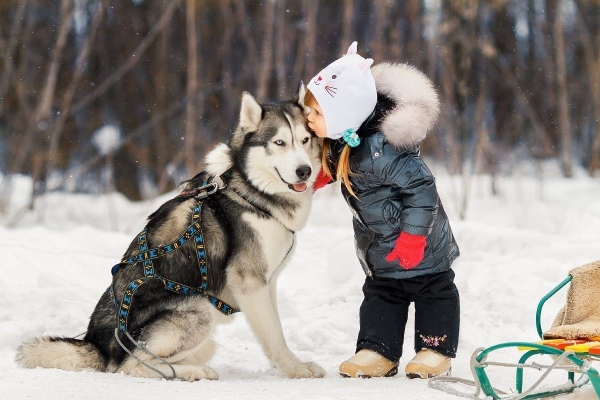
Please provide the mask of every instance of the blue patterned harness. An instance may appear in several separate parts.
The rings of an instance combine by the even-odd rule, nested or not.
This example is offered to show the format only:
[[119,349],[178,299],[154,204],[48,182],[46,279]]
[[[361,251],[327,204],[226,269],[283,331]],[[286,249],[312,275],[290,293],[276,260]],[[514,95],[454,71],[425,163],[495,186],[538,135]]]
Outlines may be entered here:
[[[201,218],[202,199],[215,192],[217,187],[212,192],[202,191],[211,185],[205,186],[196,190],[200,195],[195,195],[196,202],[192,216],[192,223],[178,239],[171,243],[154,248],[148,250],[147,237],[147,226],[138,235],[139,254],[123,259],[110,270],[113,276],[123,267],[133,266],[143,262],[144,276],[134,280],[128,284],[124,292],[122,300],[118,302],[114,293],[113,284],[109,288],[110,297],[115,306],[117,313],[117,321],[118,331],[127,332],[127,320],[135,291],[147,282],[154,280],[162,281],[165,289],[182,295],[204,295],[222,314],[229,315],[240,311],[225,302],[207,293],[208,284],[206,254],[202,230],[200,222]],[[202,280],[200,287],[192,287],[179,283],[156,274],[152,260],[165,256],[176,251],[193,238],[195,245],[197,258]]]

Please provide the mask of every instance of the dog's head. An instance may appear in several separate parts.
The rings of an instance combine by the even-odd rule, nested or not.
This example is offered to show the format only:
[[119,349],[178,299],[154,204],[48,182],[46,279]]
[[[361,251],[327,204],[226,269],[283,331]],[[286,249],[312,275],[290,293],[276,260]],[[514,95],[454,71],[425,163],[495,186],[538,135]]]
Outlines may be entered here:
[[310,189],[320,169],[320,144],[317,137],[308,130],[306,119],[307,109],[302,102],[304,95],[304,85],[300,84],[298,99],[270,104],[259,104],[252,95],[246,92],[242,95],[239,123],[228,144],[221,144],[207,155],[206,162],[208,174],[217,175],[232,167],[242,174],[247,181],[258,189],[268,194],[283,193],[302,193]]

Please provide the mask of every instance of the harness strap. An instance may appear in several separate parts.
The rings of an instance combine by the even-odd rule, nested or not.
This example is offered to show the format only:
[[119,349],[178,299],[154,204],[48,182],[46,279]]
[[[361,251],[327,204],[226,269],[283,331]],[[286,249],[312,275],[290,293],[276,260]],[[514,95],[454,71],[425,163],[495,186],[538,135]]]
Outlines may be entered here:
[[[113,285],[109,286],[109,295],[117,311],[117,323],[119,331],[127,332],[127,320],[134,294],[139,287],[152,280],[160,280],[163,284],[165,289],[182,295],[202,295],[225,316],[240,311],[216,297],[206,293],[208,282],[206,256],[204,241],[200,221],[202,201],[197,201],[192,214],[192,223],[186,230],[183,235],[174,242],[148,250],[147,241],[147,227],[142,230],[138,236],[139,254],[124,259],[111,270],[113,277],[122,266],[130,266],[143,262],[144,276],[134,280],[127,285],[120,303],[116,300]],[[202,280],[200,287],[196,288],[156,275],[152,260],[167,255],[178,249],[193,237],[194,239],[197,258]]]
[[[202,231],[201,226],[199,231],[194,237],[197,258],[198,260],[198,264],[202,278],[202,282],[199,289],[203,292],[207,289],[208,285],[206,255],[203,235]],[[194,208],[192,220],[196,221],[200,220],[200,214],[201,210],[202,202],[198,202],[195,208]]]
[[[145,227],[138,237],[138,243],[140,250],[140,252],[144,252],[148,250],[146,238],[147,229]],[[143,262],[144,272],[144,276],[147,278],[152,278],[154,275],[154,268],[152,260],[146,260]]]
[[[201,229],[201,228],[198,222],[193,222],[177,240],[171,243],[154,248],[141,251],[137,255],[122,259],[120,264],[117,264],[113,269],[113,274],[119,270],[114,268],[120,265],[132,265],[161,257],[171,253],[177,250],[187,242],[191,238],[197,234]],[[139,235],[145,235],[146,229],[144,229]]]
[[187,295],[202,295],[207,298],[212,305],[225,315],[230,315],[240,311],[216,297],[192,287],[156,275],[151,278],[140,278],[133,281],[128,285],[124,293],[122,301],[119,303],[116,299],[112,284],[109,288],[110,299],[114,304],[117,311],[117,321],[119,330],[124,333],[127,329],[127,320],[134,294],[136,290],[144,284],[152,280],[158,280],[162,282],[165,289],[178,294]]

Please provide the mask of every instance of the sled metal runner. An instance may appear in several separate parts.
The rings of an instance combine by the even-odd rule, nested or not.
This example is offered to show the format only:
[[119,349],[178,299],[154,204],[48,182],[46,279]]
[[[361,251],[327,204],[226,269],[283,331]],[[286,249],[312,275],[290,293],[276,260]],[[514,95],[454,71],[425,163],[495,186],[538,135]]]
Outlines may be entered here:
[[[591,361],[596,361],[600,358],[588,352],[578,352],[570,351],[568,347],[564,350],[539,343],[529,342],[509,342],[499,344],[483,349],[478,350],[474,355],[472,368],[476,383],[484,394],[497,400],[514,399],[536,399],[568,393],[587,384],[591,383],[598,398],[600,398],[600,377],[597,370],[591,367]],[[516,393],[508,394],[501,392],[493,387],[486,372],[486,367],[491,365],[516,367],[515,387]],[[487,357],[494,351],[506,348],[518,348],[525,351],[516,364],[488,362]],[[545,302],[571,281],[573,276],[569,276],[559,284],[540,300],[536,314],[536,327],[541,340],[543,336],[541,325],[541,314]],[[561,369],[567,371],[567,381],[557,386],[538,388],[537,387],[552,369]],[[534,368],[540,370],[546,369],[545,374],[529,389],[523,390],[524,368]],[[550,366],[527,362],[532,356],[546,355],[554,357],[555,362]]]

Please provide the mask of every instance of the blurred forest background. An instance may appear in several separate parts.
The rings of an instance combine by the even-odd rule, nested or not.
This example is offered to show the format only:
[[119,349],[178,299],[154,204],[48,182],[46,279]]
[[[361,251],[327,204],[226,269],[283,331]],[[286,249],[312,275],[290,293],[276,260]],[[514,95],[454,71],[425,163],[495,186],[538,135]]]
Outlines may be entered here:
[[600,167],[600,1],[592,0],[208,0],[0,0],[0,212],[11,191],[11,177],[24,173],[34,179],[32,199],[46,192],[60,190],[95,193],[117,190],[131,199],[149,198],[173,189],[181,181],[199,171],[205,153],[217,142],[225,140],[236,125],[241,93],[249,90],[261,103],[294,97],[300,80],[308,80],[328,63],[343,54],[353,39],[358,41],[360,54],[376,60],[411,63],[429,75],[439,89],[443,111],[439,125],[422,146],[423,154],[444,164],[452,174],[484,173],[493,175],[509,173],[517,160],[556,160],[564,177],[571,177],[577,167],[597,176]]

